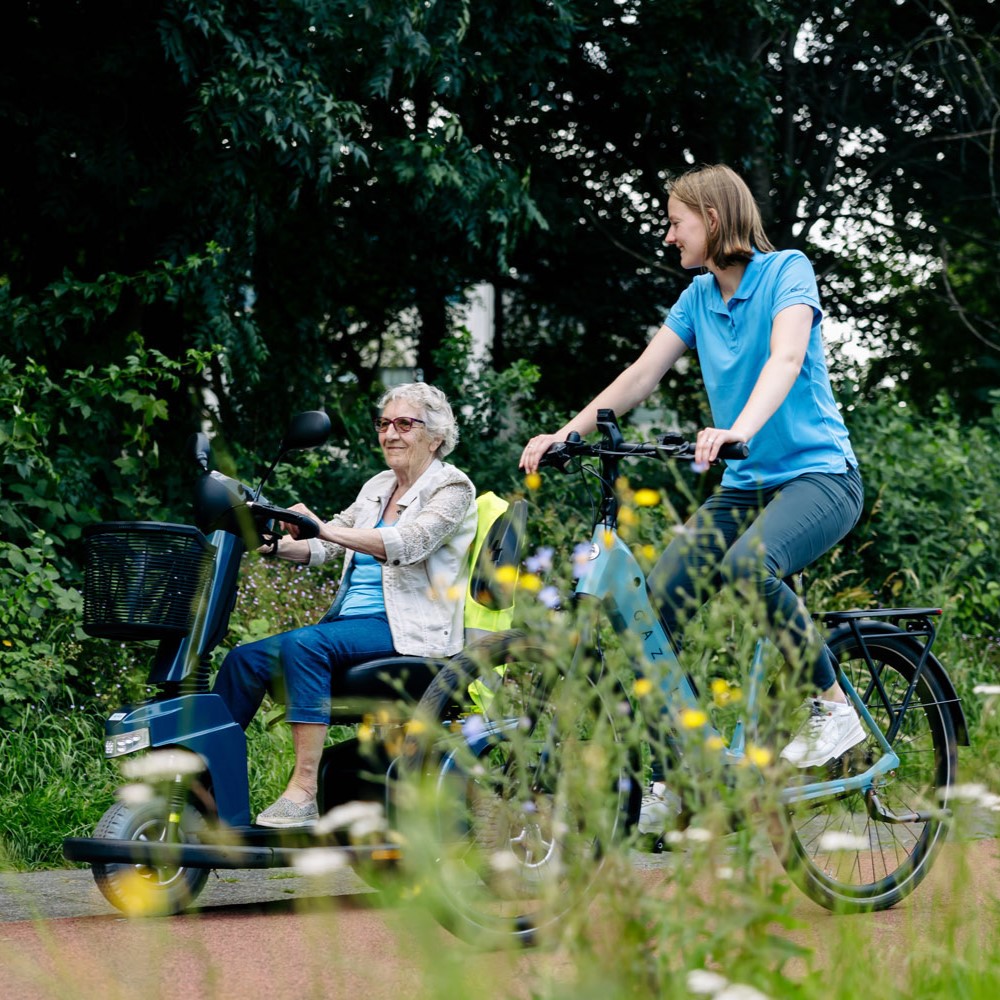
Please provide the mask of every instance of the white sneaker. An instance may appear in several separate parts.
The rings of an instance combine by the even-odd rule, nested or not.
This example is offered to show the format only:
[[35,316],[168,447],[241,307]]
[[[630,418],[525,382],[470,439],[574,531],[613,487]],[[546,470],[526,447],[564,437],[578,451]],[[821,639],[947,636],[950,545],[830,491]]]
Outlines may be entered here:
[[681,800],[662,782],[653,782],[648,793],[643,796],[637,826],[639,834],[653,834],[658,836],[675,827],[681,810]]
[[842,755],[865,738],[865,733],[857,713],[852,705],[815,698],[806,701],[809,716],[794,738],[780,753],[780,757],[801,768],[817,766]]

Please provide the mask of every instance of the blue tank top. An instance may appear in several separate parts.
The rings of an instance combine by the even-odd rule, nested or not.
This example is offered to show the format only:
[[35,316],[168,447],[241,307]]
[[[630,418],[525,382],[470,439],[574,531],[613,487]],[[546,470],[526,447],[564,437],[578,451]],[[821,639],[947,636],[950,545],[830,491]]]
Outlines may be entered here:
[[[344,599],[339,610],[340,616],[368,616],[386,613],[383,590],[382,575],[382,564],[373,556],[360,553],[355,553],[352,563]],[[380,519],[375,528],[382,527],[384,522]]]

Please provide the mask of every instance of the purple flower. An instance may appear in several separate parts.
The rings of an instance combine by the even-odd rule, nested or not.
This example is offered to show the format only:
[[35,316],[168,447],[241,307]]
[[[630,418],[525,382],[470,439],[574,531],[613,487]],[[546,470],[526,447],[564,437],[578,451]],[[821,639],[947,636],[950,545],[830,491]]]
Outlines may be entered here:
[[533,556],[528,557],[525,561],[525,568],[531,573],[538,574],[550,571],[552,568],[552,559],[554,551],[553,547],[539,547]]

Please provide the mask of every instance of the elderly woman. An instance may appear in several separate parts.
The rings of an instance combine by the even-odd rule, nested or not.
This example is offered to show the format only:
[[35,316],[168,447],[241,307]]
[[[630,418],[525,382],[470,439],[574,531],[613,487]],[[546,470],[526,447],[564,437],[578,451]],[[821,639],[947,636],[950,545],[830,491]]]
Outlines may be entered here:
[[342,583],[332,607],[319,623],[234,648],[225,658],[214,687],[240,725],[246,729],[268,689],[283,689],[295,750],[295,768],[283,795],[257,817],[257,824],[272,827],[304,826],[317,819],[318,768],[330,719],[329,702],[332,674],[365,661],[389,655],[446,656],[459,652],[463,643],[463,604],[468,572],[468,550],[476,530],[475,490],[467,475],[441,459],[452,451],[459,437],[452,410],[442,391],[419,381],[394,387],[383,395],[375,427],[388,469],[368,480],[351,506],[325,523],[300,503],[293,508],[311,516],[321,525],[320,538],[305,540],[290,535],[279,539],[278,557],[313,565],[344,552]]

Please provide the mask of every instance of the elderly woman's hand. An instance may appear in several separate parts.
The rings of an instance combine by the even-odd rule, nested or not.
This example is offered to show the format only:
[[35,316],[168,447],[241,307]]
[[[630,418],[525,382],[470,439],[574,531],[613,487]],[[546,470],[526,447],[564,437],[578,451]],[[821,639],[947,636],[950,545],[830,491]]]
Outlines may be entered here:
[[[325,524],[324,520],[313,512],[305,505],[301,503],[297,503],[288,508],[289,510],[303,515],[308,517],[315,521],[321,528]],[[299,529],[297,525],[291,524],[287,524],[286,529],[289,535],[295,539],[299,539]]]

